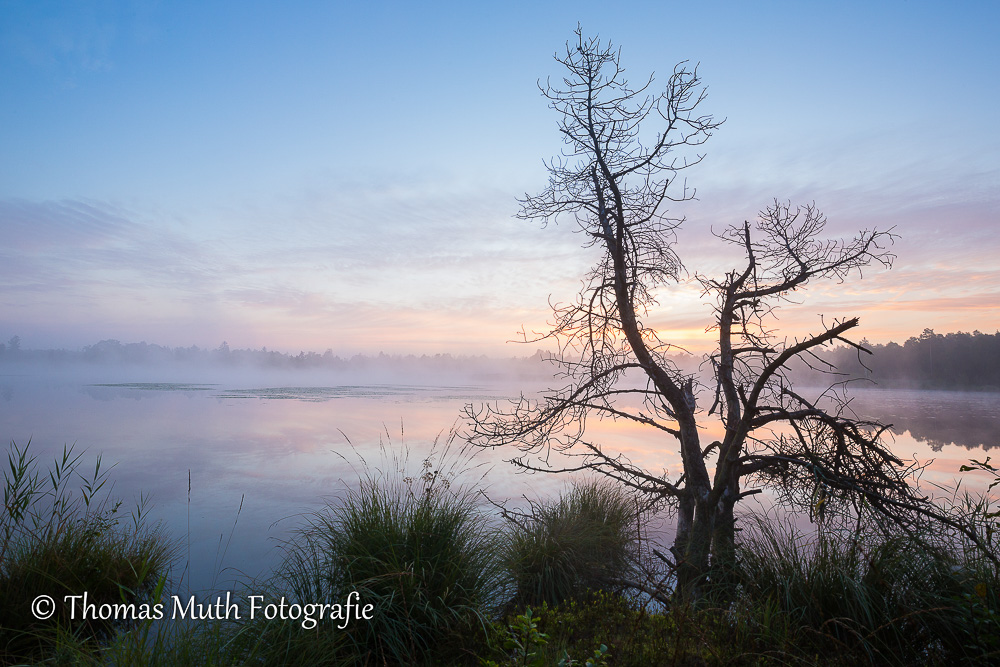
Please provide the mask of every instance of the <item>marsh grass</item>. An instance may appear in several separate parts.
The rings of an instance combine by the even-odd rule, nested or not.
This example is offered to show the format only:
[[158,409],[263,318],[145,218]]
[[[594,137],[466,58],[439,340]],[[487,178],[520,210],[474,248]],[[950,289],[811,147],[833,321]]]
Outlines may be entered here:
[[[153,594],[162,587],[173,557],[173,548],[156,527],[147,526],[144,498],[128,516],[123,515],[120,502],[113,502],[105,490],[107,472],[98,456],[92,474],[82,472],[82,456],[67,446],[43,474],[29,450],[30,442],[22,447],[12,442],[4,475],[4,511],[0,519],[0,631],[0,663],[34,659],[56,646],[66,650],[74,646],[93,647],[109,641],[118,631],[134,627],[133,619],[84,618],[79,609],[72,619],[69,605],[63,603],[64,596],[88,594],[88,602],[94,605],[153,602]],[[31,612],[31,602],[42,594],[56,599],[55,614],[47,620],[37,620]]]
[[506,564],[516,588],[515,603],[519,605],[538,605],[543,603],[554,606],[565,600],[576,599],[596,590],[621,590],[621,580],[630,576],[637,562],[639,543],[639,523],[635,499],[621,488],[605,480],[592,479],[577,481],[555,501],[535,503],[527,514],[508,514],[510,537],[505,553]]

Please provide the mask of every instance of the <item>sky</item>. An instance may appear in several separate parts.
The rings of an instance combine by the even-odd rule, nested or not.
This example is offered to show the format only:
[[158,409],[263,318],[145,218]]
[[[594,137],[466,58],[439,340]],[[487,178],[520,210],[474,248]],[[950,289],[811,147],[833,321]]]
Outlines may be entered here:
[[712,306],[700,299],[694,275],[722,275],[733,263],[711,232],[753,217],[775,198],[821,208],[834,238],[873,228],[895,230],[892,271],[872,269],[842,285],[814,285],[780,312],[780,331],[790,337],[817,330],[820,317],[861,316],[858,338],[901,341],[929,327],[941,332],[1000,330],[1000,129],[996,121],[1000,98],[1000,4],[993,2],[502,2],[59,2],[0,0],[0,341],[18,334],[24,348],[78,348],[105,339],[182,346],[252,348],[370,353],[529,355],[538,346],[510,344],[519,330],[544,331],[552,302],[571,301],[593,258],[571,224],[543,226],[515,219],[518,197],[545,189],[545,160],[559,152],[558,118],[538,92],[537,81],[562,75],[553,58],[577,28],[617,44],[633,81],[654,73],[661,84],[680,60],[696,64],[709,93],[702,110],[726,121],[704,147],[705,160],[685,173],[698,198],[670,210],[687,218],[676,248],[687,269],[685,280],[660,292],[660,305],[643,320],[665,338],[696,351],[706,346]]

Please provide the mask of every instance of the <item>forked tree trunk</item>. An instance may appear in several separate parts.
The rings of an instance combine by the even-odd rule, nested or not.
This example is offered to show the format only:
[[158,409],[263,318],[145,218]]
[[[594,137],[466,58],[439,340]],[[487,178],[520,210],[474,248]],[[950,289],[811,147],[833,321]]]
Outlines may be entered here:
[[677,580],[678,584],[676,593],[681,601],[696,605],[703,601],[708,591],[706,586],[709,582],[723,584],[724,589],[733,589],[728,584],[734,584],[734,570],[736,562],[735,533],[735,506],[739,493],[738,479],[734,476],[726,482],[726,489],[720,501],[714,505],[708,500],[697,502],[688,496],[682,499],[679,505],[676,537],[672,551],[678,559]]
[[677,573],[677,594],[682,602],[696,604],[702,599],[709,569],[715,521],[715,511],[703,500],[693,502],[693,518],[687,538],[683,544],[675,544],[675,554],[679,557]]

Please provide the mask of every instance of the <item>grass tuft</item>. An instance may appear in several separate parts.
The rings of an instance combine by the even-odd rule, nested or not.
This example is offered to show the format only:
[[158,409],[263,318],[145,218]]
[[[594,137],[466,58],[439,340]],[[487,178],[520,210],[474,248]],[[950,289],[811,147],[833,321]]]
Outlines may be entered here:
[[556,605],[564,600],[577,599],[592,591],[602,590],[617,591],[623,588],[622,581],[631,574],[638,554],[639,538],[635,499],[620,487],[605,480],[584,480],[575,482],[570,490],[553,502],[534,505],[530,514],[518,517],[507,514],[511,524],[511,538],[505,555],[516,589],[516,603],[520,605]]

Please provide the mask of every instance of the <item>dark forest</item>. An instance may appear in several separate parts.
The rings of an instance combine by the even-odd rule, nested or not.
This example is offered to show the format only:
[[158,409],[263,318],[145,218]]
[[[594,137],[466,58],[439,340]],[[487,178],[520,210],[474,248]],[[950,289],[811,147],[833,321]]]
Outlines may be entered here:
[[[822,360],[831,364],[845,377],[870,379],[881,387],[896,388],[971,390],[1000,390],[1000,332],[992,334],[959,332],[944,334],[935,333],[932,329],[925,329],[919,336],[910,338],[903,343],[871,344],[862,340],[862,345],[870,354],[849,346],[835,347],[821,356]],[[814,367],[821,369],[826,368],[822,363],[814,363]]]

